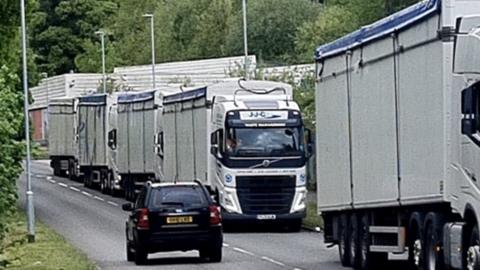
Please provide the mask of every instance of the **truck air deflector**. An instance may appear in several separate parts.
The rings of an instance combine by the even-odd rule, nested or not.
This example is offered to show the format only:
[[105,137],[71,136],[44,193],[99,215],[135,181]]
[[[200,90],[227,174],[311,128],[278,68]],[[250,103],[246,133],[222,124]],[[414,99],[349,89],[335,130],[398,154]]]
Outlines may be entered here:
[[165,105],[180,102],[190,101],[206,97],[207,92],[207,88],[206,87],[202,87],[202,88],[195,89],[182,92],[171,95],[165,96],[163,99],[163,104]]
[[105,105],[107,101],[107,94],[93,94],[95,95],[84,96],[79,98],[79,105],[83,105],[87,106],[89,105],[94,106],[98,106]]
[[317,61],[341,53],[377,39],[384,37],[420,22],[433,15],[440,13],[441,7],[441,0],[426,0],[396,13],[370,25],[365,26],[358,30],[337,40],[318,47],[315,52],[315,58]]
[[155,91],[147,91],[149,92],[133,93],[128,93],[120,94],[118,97],[118,103],[121,104],[131,103],[142,102],[154,99],[155,93]]

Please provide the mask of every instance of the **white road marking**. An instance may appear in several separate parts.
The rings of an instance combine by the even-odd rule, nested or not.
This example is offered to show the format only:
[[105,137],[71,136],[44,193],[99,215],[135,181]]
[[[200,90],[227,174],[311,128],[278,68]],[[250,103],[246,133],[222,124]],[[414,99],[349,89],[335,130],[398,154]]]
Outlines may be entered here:
[[224,243],[223,242],[223,247],[229,247],[231,245]]
[[80,189],[76,188],[71,186],[70,189],[77,192],[80,192]]
[[239,248],[236,247],[232,249],[238,252],[252,256],[256,256],[255,254],[249,251]]
[[69,186],[63,183],[60,182],[56,184],[58,184],[58,185],[66,188]]
[[107,202],[107,203],[114,206],[119,206],[117,203],[110,201]]
[[102,198],[97,196],[94,196],[94,199],[96,199],[100,201],[106,201]]
[[301,270],[303,269],[297,268],[292,269],[295,270]]
[[49,179],[48,181],[54,184],[57,182],[54,180]]
[[50,181],[51,179],[52,181],[52,177],[51,176],[47,176],[46,179]]
[[92,197],[93,195],[84,191],[82,191],[82,194],[89,197]]
[[33,176],[37,178],[41,178],[45,175],[36,174]]
[[280,262],[268,257],[262,256],[261,259],[272,263],[280,266],[287,266],[284,263]]

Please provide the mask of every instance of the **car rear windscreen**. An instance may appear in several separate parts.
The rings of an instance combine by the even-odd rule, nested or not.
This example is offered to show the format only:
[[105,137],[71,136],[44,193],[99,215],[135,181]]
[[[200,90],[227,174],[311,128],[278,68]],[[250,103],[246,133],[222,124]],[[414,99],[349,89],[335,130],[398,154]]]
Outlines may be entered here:
[[204,191],[200,187],[196,186],[172,186],[170,187],[163,187],[156,189],[152,190],[151,199],[151,206],[154,208],[177,207],[202,207],[207,205],[207,201],[205,197]]

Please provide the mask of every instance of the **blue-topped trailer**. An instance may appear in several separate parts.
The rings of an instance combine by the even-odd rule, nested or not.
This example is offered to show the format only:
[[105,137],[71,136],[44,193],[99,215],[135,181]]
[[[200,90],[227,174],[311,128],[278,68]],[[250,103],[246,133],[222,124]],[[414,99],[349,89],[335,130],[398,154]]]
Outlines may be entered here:
[[318,210],[325,220],[325,243],[338,244],[341,264],[359,269],[385,269],[385,262],[390,258],[407,260],[410,269],[480,269],[479,223],[480,219],[480,182],[476,179],[480,174],[480,117],[480,0],[430,0],[424,1],[318,48],[315,53],[316,63],[316,133],[318,205]]
[[127,92],[117,94],[116,110],[117,110],[116,126],[111,137],[110,148],[115,152],[115,164],[114,173],[117,178],[121,180],[114,188],[114,190],[124,190],[127,200],[134,200],[136,196],[136,192],[143,186],[146,181],[158,181],[161,177],[161,154],[159,150],[160,140],[159,134],[161,129],[161,106],[160,91],[150,90],[142,92]]

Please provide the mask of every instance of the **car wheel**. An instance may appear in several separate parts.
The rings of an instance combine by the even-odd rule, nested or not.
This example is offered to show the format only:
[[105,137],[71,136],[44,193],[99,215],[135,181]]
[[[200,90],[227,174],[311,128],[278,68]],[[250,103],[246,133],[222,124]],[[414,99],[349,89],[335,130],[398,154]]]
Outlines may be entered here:
[[146,250],[142,247],[141,247],[137,244],[135,247],[135,253],[134,260],[136,265],[145,265],[147,262],[148,254]]
[[135,253],[133,252],[131,248],[131,245],[127,240],[126,245],[126,251],[127,261],[134,261],[135,259]]
[[214,247],[208,248],[203,248],[199,250],[201,260],[208,260],[211,262],[221,262],[222,258],[222,246],[218,246]]

